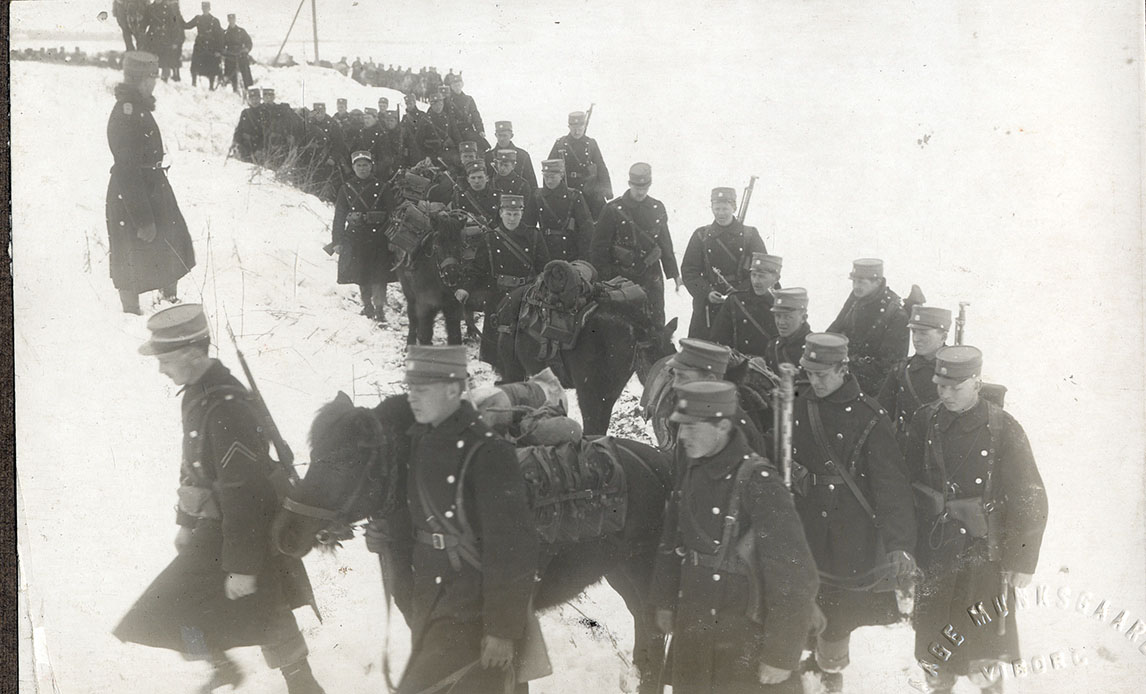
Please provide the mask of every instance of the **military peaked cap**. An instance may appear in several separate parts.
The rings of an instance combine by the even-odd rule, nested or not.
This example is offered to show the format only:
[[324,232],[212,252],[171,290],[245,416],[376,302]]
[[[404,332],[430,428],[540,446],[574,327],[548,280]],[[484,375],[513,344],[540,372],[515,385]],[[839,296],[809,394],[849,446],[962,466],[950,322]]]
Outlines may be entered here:
[[734,188],[728,187],[717,187],[712,189],[711,196],[711,203],[726,202],[735,205],[736,203],[736,192]]
[[511,162],[516,163],[517,159],[517,152],[513,149],[497,149],[495,156],[496,162]]
[[478,146],[476,142],[472,141],[464,141],[459,144],[459,153],[471,153],[478,154]]
[[466,162],[465,163],[465,171],[467,175],[479,172],[485,172],[486,170],[484,162],[479,159],[475,158]]
[[908,325],[912,328],[932,328],[944,330],[949,330],[952,319],[952,311],[943,308],[920,305],[912,308]]
[[554,173],[564,174],[566,170],[565,167],[565,163],[563,159],[548,159],[541,162],[543,174]]
[[639,162],[632,165],[629,170],[629,184],[639,186],[650,185],[652,180],[651,173],[651,165],[643,162]]
[[852,279],[878,279],[883,278],[884,272],[883,261],[879,259],[864,258],[853,261],[853,269],[849,276]]
[[758,252],[753,252],[751,262],[750,271],[780,273],[782,266],[782,257]]
[[670,421],[680,423],[692,423],[732,417],[737,413],[737,393],[735,384],[724,381],[700,381],[687,384],[676,390],[678,399],[673,414],[669,416]]
[[467,368],[468,361],[465,347],[461,345],[439,346],[409,345],[406,360],[405,383],[414,385],[461,381],[465,381],[468,377]]
[[849,341],[847,337],[836,333],[809,333],[805,340],[804,351],[800,361],[800,366],[809,371],[825,371],[847,360]]
[[195,344],[210,344],[210,333],[207,318],[202,305],[198,304],[179,304],[157,312],[148,319],[146,326],[151,333],[151,338],[138,348],[139,354],[156,355],[174,351]]
[[693,338],[684,338],[680,340],[681,350],[669,359],[665,364],[671,368],[686,369],[710,372],[722,377],[726,371],[731,352],[729,347],[712,342]]
[[586,124],[587,120],[587,114],[583,111],[575,111],[568,114],[568,125]]
[[513,132],[512,122],[503,120],[504,121],[495,121],[495,133],[508,132]]
[[808,306],[809,300],[806,288],[796,287],[790,288],[776,289],[772,292],[774,299],[773,305],[771,309],[772,312],[782,312],[806,310]]
[[982,362],[982,353],[978,348],[968,345],[942,346],[935,354],[935,374],[932,380],[937,384],[953,386],[961,383],[972,377],[981,376]]
[[504,194],[500,196],[500,209],[505,210],[517,210],[519,211],[524,209],[524,196],[518,195]]
[[352,164],[357,162],[359,160],[364,159],[373,162],[373,158],[371,153],[366,150],[361,150],[353,153],[351,157]]

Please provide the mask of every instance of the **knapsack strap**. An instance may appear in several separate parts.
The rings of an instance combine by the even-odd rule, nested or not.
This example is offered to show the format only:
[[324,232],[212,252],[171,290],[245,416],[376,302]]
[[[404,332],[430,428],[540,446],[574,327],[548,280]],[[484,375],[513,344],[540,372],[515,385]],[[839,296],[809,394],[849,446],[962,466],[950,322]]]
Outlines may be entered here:
[[421,476],[414,472],[415,484],[420,503],[427,514],[426,521],[434,532],[428,533],[416,534],[416,539],[446,552],[452,567],[456,571],[460,570],[462,561],[481,571],[480,553],[477,543],[476,536],[465,517],[463,508],[464,490],[464,475],[478,450],[485,444],[481,441],[467,453],[459,470],[455,505],[458,510],[456,524],[446,519],[434,503]]
[[876,527],[881,527],[877,515],[865,496],[858,486],[848,467],[854,461],[854,457],[862,448],[868,436],[878,422],[878,413],[871,419],[853,448],[853,459],[843,459],[827,437],[819,410],[818,403],[810,400],[808,404],[809,418],[814,437],[817,443],[829,458],[826,463],[827,467],[839,475]]

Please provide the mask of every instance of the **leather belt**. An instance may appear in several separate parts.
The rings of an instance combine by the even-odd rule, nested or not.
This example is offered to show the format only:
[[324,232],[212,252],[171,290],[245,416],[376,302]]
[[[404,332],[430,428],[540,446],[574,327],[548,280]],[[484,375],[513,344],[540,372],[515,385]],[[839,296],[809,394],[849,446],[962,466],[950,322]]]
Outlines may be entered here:
[[744,575],[748,575],[748,566],[739,555],[732,553],[733,557],[732,561],[726,562],[724,566],[721,566],[716,554],[708,554],[690,550],[685,552],[685,562],[690,565],[702,567],[713,570]]
[[813,486],[827,486],[845,483],[843,477],[838,475],[828,475],[808,472],[808,479]]
[[498,286],[505,287],[517,287],[525,285],[529,280],[526,278],[502,274],[504,275],[498,275],[497,280]]

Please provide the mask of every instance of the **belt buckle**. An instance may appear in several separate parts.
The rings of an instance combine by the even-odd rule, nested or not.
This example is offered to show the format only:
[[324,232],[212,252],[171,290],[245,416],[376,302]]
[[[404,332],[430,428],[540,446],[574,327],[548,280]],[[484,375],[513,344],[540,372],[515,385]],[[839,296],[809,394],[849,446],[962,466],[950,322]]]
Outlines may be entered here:
[[433,548],[437,550],[445,550],[445,536],[441,533],[432,533],[431,536],[431,543]]

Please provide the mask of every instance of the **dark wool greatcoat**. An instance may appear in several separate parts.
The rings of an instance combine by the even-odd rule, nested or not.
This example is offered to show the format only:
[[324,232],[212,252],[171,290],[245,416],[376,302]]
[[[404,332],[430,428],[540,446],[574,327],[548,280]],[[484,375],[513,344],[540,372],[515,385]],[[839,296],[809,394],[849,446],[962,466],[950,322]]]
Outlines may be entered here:
[[582,194],[562,183],[552,190],[543,186],[532,193],[527,204],[533,218],[537,222],[551,259],[559,259],[567,261],[580,260],[590,261],[590,251],[595,227],[591,214]]
[[[693,299],[693,310],[688,333],[689,337],[709,339],[712,324],[721,305],[709,303],[708,294],[714,290],[724,295],[730,291],[729,284],[733,291],[750,291],[749,269],[753,252],[768,253],[765,245],[756,228],[744,225],[734,218],[729,225],[723,227],[715,223],[696,229],[690,239],[680,264],[682,280]],[[723,276],[725,281],[719,279],[717,271]]]
[[909,341],[908,316],[898,295],[887,287],[885,280],[883,286],[862,299],[857,299],[854,294],[850,294],[840,312],[827,331],[847,336],[849,340],[850,371],[855,375],[863,392],[873,396],[877,395],[887,375],[897,362],[907,357]]
[[582,192],[595,219],[599,219],[606,202],[614,195],[609,173],[598,145],[593,138],[586,136],[575,138],[567,134],[556,140],[547,159],[563,159],[565,163],[566,179],[568,186]]
[[[240,382],[216,359],[211,366],[198,382],[184,388],[182,401],[183,445],[177,524],[193,529],[192,542],[155,579],[113,632],[122,640],[203,657],[207,651],[269,643],[276,626],[292,608],[315,603],[313,593],[301,560],[276,553],[271,546],[270,530],[279,502],[268,476],[271,469],[267,440],[261,435],[259,422]],[[257,592],[237,600],[229,600],[223,591],[227,573],[256,575]]]
[[473,190],[467,182],[461,182],[454,188],[452,198],[451,207],[465,211],[477,217],[481,223],[491,227],[498,224],[500,204],[498,197],[489,183],[480,191]]
[[[665,522],[654,571],[653,601],[657,608],[674,610],[674,637],[671,662],[673,691],[682,693],[766,692],[781,690],[759,686],[757,674],[761,662],[781,669],[796,670],[811,624],[818,583],[816,567],[790,496],[775,466],[754,454],[741,432],[736,430],[728,445],[713,457],[698,459],[684,458],[672,499],[666,510]],[[755,540],[750,562],[739,562],[739,571],[725,571],[693,562],[693,554],[713,557],[719,550],[733,494],[740,494],[736,543],[750,533]],[[761,606],[754,609],[749,604],[750,572],[761,589]],[[742,465],[752,466],[739,489],[736,480]]]
[[462,141],[471,141],[478,142],[480,146],[488,147],[488,143],[480,135],[485,131],[483,122],[473,97],[463,92],[456,94],[452,92],[445,98],[446,104],[445,108],[450,114],[456,125]]
[[[987,407],[996,407],[981,398],[975,407],[956,415],[938,403],[918,410],[909,427],[906,450],[907,467],[913,481],[938,491],[947,487],[947,500],[983,497],[988,478],[992,478],[992,496],[1000,503],[1001,553],[997,560],[988,558],[986,538],[973,538],[960,521],[938,523],[936,516],[919,507],[917,556],[925,581],[919,586],[915,611],[916,657],[957,675],[967,674],[970,661],[981,659],[1011,660],[1019,657],[1013,589],[1006,595],[1011,614],[1006,619],[1005,634],[999,635],[994,600],[1002,594],[1002,571],[1033,574],[1037,566],[1048,510],[1047,496],[1025,432],[1011,415],[999,408],[999,430],[992,438]],[[927,651],[932,641],[952,646],[941,634],[947,624],[966,637],[947,662],[940,662]],[[985,613],[996,621],[976,627],[967,610],[982,601]],[[930,441],[941,440],[942,466]]]
[[184,29],[197,28],[196,38],[193,47],[190,69],[192,74],[212,78],[221,76],[222,72],[220,61],[223,49],[223,40],[224,32],[218,19],[211,15],[202,14],[194,17],[184,24]]
[[[664,278],[671,280],[680,275],[667,223],[667,211],[662,202],[648,195],[638,203],[627,190],[623,195],[609,202],[597,217],[590,253],[591,262],[597,269],[602,280],[623,276],[645,288],[654,326],[660,327],[665,324],[664,301]],[[655,262],[645,262],[654,245],[660,250],[660,258]],[[622,253],[629,252],[622,258],[618,258],[618,248]],[[633,255],[632,262],[628,262],[628,254]]]
[[[415,541],[411,566],[403,568],[412,576],[412,651],[398,692],[418,693],[478,658],[483,634],[513,640],[523,638],[539,557],[539,544],[516,456],[509,443],[494,436],[467,401],[439,426],[417,425],[411,428],[412,454],[407,485],[408,504],[415,536],[424,538],[442,529],[432,518],[449,526],[466,522],[474,530],[481,568],[462,561],[452,565],[449,552],[424,541]],[[500,670],[484,670],[478,665],[456,685],[457,691],[501,694],[505,690]],[[463,462],[473,453],[464,475]],[[460,507],[458,503],[458,485],[462,485]]]
[[812,331],[806,320],[794,333],[787,337],[777,335],[770,343],[764,354],[766,366],[777,374],[781,373],[778,366],[782,363],[788,363],[798,367],[803,352],[806,336]]
[[[495,227],[484,234],[484,240],[477,248],[472,270],[463,281],[463,285],[469,292],[488,285],[492,287],[485,309],[480,353],[482,361],[497,366],[498,330],[498,319],[499,307],[514,289],[527,283],[541,273],[549,259],[538,230],[523,223],[511,232],[499,221]],[[511,239],[520,250],[520,255],[512,249],[507,239]]]
[[792,458],[816,475],[834,476],[838,473],[825,463],[830,459],[839,464],[836,456],[824,451],[816,441],[809,421],[809,402],[818,403],[825,433],[840,457],[850,458],[860,437],[874,417],[878,419],[857,456],[852,476],[875,512],[880,525],[878,531],[857,499],[843,482],[813,485],[806,496],[795,495],[795,503],[821,576],[819,602],[829,623],[823,638],[832,641],[840,640],[858,626],[892,623],[899,616],[893,592],[874,593],[851,590],[834,585],[853,579],[862,585],[865,575],[883,561],[885,553],[900,550],[913,554],[916,540],[915,521],[911,488],[891,423],[872,398],[863,397],[854,378],[849,375],[842,386],[825,398],[818,398],[811,388],[804,388],[795,401],[792,441]]
[[753,290],[733,293],[719,309],[714,319],[709,339],[751,356],[765,356],[767,347],[778,334],[771,309],[775,300],[770,291],[758,296]]
[[880,404],[890,415],[898,438],[902,444],[906,436],[908,428],[916,411],[921,407],[938,399],[937,387],[933,380],[935,365],[934,355],[927,357],[916,354],[908,359],[897,362],[887,376],[877,397]]
[[492,170],[496,155],[496,152],[500,149],[513,149],[517,154],[515,164],[515,172],[523,177],[529,184],[532,189],[537,189],[539,186],[538,180],[529,153],[525,150],[515,145],[511,141],[507,147],[500,147],[496,143],[487,151],[482,155],[486,163]]
[[182,50],[185,40],[184,21],[177,3],[155,2],[147,8],[147,27],[143,50],[153,53],[158,57],[160,67],[167,69],[179,69],[182,64]]
[[428,157],[437,166],[437,158],[445,158],[448,163],[457,163],[456,156],[458,144],[463,141],[456,124],[445,110],[436,113],[432,108],[421,113],[417,123],[413,146],[413,160],[418,161]]
[[[106,196],[106,218],[109,237],[111,279],[117,289],[140,293],[171,286],[195,267],[195,257],[191,238],[165,171],[161,168],[164,150],[160,132],[152,114],[155,99],[141,96],[133,87],[121,84],[115,90],[117,101],[110,114],[107,129],[108,141],[114,160]],[[148,224],[155,224],[156,236],[150,243],[139,238],[139,231]]]
[[388,212],[384,183],[372,176],[365,179],[352,176],[343,184],[335,203],[335,212],[332,227],[332,243],[343,246],[338,259],[337,283],[359,285],[393,282],[397,278],[393,269],[394,259],[385,232],[386,220],[372,222],[367,218],[367,213],[384,214]]

